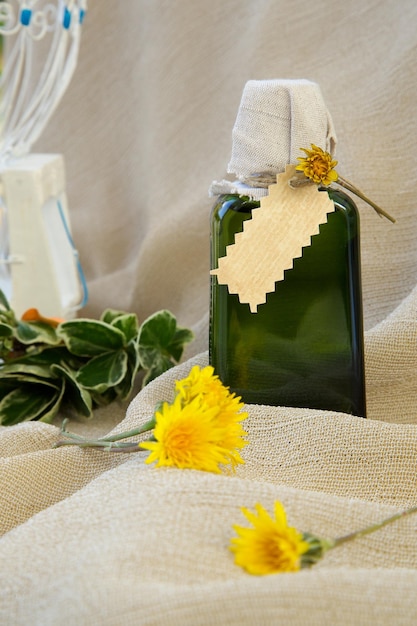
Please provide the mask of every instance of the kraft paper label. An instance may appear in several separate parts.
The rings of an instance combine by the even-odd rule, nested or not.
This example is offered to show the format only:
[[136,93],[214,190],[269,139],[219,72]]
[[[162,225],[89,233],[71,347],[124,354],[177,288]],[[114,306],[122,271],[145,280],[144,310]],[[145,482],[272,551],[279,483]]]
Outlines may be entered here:
[[219,259],[218,268],[210,272],[217,277],[219,284],[226,284],[230,294],[237,294],[241,303],[248,303],[252,313],[256,313],[258,306],[266,302],[266,294],[275,291],[275,283],[284,279],[284,271],[292,268],[294,259],[302,256],[302,248],[311,245],[311,236],[319,233],[319,226],[327,221],[327,215],[335,210],[334,204],[326,192],[319,191],[316,185],[307,185],[295,188],[290,187],[289,181],[296,173],[294,165],[287,165],[284,173],[277,175],[277,183],[269,186],[269,194],[261,199],[259,208],[253,209],[252,218],[244,222],[243,231],[235,235],[235,242],[227,247],[225,256]]

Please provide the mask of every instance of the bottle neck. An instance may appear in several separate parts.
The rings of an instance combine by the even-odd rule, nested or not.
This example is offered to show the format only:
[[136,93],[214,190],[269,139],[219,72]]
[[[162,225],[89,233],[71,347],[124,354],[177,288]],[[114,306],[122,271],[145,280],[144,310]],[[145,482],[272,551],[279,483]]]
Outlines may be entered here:
[[267,188],[271,185],[277,183],[277,175],[279,172],[263,172],[259,173],[254,173],[247,177],[243,177],[239,179],[241,183],[253,188]]

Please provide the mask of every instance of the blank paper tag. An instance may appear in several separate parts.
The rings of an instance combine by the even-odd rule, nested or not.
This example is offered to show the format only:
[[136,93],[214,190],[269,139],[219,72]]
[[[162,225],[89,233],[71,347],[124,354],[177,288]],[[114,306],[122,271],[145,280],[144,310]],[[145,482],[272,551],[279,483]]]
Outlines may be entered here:
[[335,210],[334,204],[326,192],[319,192],[317,185],[309,184],[295,188],[290,187],[289,181],[296,173],[294,165],[288,165],[285,172],[277,176],[277,183],[269,186],[269,194],[261,199],[260,206],[252,211],[252,218],[244,221],[242,233],[236,234],[234,244],[227,246],[225,256],[219,259],[218,268],[210,272],[217,277],[219,284],[227,284],[229,293],[238,295],[240,302],[249,304],[251,312],[255,313],[259,305],[265,303],[267,294],[275,291],[275,283],[284,279],[284,271],[292,268],[294,259],[302,256],[302,248],[311,245],[311,237],[319,232],[319,226],[327,221],[327,215]]

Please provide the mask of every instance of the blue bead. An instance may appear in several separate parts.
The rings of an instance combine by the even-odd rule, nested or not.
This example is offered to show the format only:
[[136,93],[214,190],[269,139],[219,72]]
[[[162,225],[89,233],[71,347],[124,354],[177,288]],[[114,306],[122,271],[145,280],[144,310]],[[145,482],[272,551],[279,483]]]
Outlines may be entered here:
[[79,14],[79,20],[80,24],[82,24],[84,20],[86,12],[84,9],[80,9]]
[[63,26],[65,29],[69,29],[71,22],[71,12],[67,9],[69,8],[65,8],[64,12],[63,21]]
[[32,10],[27,8],[21,10],[20,19],[21,24],[24,26],[28,26],[30,23],[32,15]]

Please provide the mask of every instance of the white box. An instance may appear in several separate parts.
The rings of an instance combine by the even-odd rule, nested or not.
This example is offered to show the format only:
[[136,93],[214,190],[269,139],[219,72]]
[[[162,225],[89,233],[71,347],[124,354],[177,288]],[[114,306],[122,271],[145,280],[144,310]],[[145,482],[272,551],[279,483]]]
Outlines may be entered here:
[[3,203],[0,227],[3,231],[1,238],[3,245],[8,241],[7,250],[1,250],[2,275],[0,284],[18,317],[27,309],[36,307],[42,315],[72,319],[79,308],[84,305],[87,297],[85,282],[76,250],[72,241],[65,189],[65,164],[61,154],[30,154],[24,157],[15,159],[0,169]]

